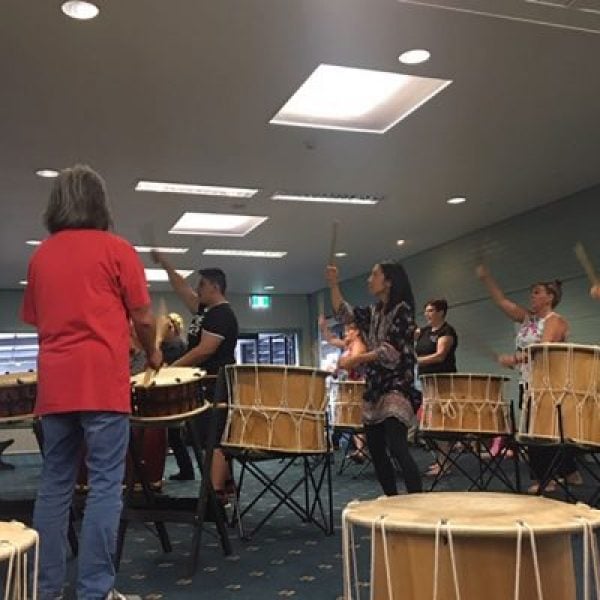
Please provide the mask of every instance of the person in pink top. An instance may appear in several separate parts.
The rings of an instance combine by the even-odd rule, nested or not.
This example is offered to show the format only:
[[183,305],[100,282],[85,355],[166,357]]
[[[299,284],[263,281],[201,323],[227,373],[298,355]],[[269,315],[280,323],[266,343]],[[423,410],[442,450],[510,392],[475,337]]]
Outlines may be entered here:
[[122,597],[114,588],[115,571],[113,564],[118,526],[122,505],[122,485],[129,434],[130,392],[129,359],[129,317],[133,324],[151,368],[159,369],[163,355],[155,348],[156,327],[142,264],[132,246],[125,240],[109,232],[112,225],[103,179],[89,167],[78,165],[61,172],[54,183],[44,216],[45,225],[50,234],[33,255],[29,264],[21,318],[38,329],[39,342],[37,398],[35,412],[41,418],[44,462],[34,510],[33,524],[40,534],[39,600],[61,599],[66,572],[68,514],[79,464],[77,459],[85,443],[90,489],[79,541],[77,596],[89,600],[102,600]]

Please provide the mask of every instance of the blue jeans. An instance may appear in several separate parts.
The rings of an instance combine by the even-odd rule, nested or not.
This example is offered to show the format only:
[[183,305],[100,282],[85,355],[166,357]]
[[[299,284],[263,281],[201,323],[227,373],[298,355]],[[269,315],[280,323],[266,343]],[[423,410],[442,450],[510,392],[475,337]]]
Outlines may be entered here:
[[33,525],[40,535],[40,553],[39,586],[40,600],[48,600],[60,597],[66,575],[67,538],[69,511],[79,466],[79,459],[83,442],[87,448],[86,462],[90,489],[87,499],[79,542],[77,596],[86,600],[102,600],[113,589],[115,576],[114,559],[118,527],[122,508],[122,486],[129,435],[129,419],[127,414],[109,412],[74,412],[43,416],[42,421],[44,459],[41,479],[34,510]]

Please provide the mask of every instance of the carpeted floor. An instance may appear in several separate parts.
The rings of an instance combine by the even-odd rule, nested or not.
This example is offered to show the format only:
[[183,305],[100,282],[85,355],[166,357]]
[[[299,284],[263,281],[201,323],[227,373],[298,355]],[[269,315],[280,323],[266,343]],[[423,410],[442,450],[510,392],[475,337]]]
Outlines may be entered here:
[[[174,551],[165,555],[151,526],[132,524],[128,530],[121,568],[117,580],[117,588],[124,593],[137,595],[145,600],[208,598],[212,600],[271,599],[292,598],[299,600],[341,599],[342,593],[342,549],[340,519],[342,508],[353,499],[371,499],[381,494],[371,466],[355,478],[358,468],[355,464],[340,475],[336,473],[342,456],[338,451],[333,469],[334,535],[326,536],[313,525],[304,523],[287,509],[282,509],[249,541],[240,541],[235,528],[229,529],[233,550],[232,556],[224,557],[213,524],[208,524],[203,535],[199,567],[193,579],[186,576],[191,546],[191,526],[183,524],[167,525]],[[0,506],[4,505],[2,518],[7,520],[6,506],[19,506],[21,499],[33,498],[40,467],[40,457],[33,455],[8,456],[7,460],[17,466],[14,471],[0,471]],[[369,598],[369,531],[365,530],[359,541],[362,564],[359,575],[363,599]],[[436,490],[464,490],[468,487],[466,479],[455,471],[440,482]],[[164,493],[176,495],[191,495],[198,487],[198,482],[167,482]],[[275,500],[267,495],[247,516],[245,522],[247,527],[258,522]],[[422,471],[431,461],[431,454],[415,447],[414,454]],[[247,480],[242,500],[260,488],[255,481]],[[478,468],[474,459],[466,456],[462,465],[473,474]],[[578,492],[582,498],[589,497],[593,489],[589,481]],[[170,456],[167,462],[167,475],[173,472],[174,466]],[[299,468],[294,467],[288,475],[290,480],[299,475]],[[500,482],[494,481],[491,489],[505,490]],[[75,561],[70,560],[70,577],[74,575]],[[269,469],[277,469],[276,461],[270,461]],[[524,485],[530,481],[524,476]],[[70,591],[66,598],[74,597]]]

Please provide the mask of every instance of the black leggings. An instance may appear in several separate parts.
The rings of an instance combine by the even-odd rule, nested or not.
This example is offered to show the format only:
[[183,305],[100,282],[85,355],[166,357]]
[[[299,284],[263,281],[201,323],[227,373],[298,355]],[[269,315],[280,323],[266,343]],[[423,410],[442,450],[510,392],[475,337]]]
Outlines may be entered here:
[[365,425],[365,430],[367,442],[378,480],[387,496],[397,495],[395,471],[389,456],[397,461],[401,468],[403,473],[408,493],[422,492],[422,484],[418,467],[409,450],[407,435],[407,427],[396,418],[389,417],[382,422],[372,425]]

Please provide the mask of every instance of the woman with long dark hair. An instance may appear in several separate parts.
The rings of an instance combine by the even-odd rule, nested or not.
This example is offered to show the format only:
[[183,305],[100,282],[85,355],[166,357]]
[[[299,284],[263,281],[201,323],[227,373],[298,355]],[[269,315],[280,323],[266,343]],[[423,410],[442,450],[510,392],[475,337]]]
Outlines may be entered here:
[[398,462],[405,478],[406,488],[409,493],[420,492],[422,485],[418,468],[409,450],[407,436],[409,426],[414,422],[414,411],[410,398],[414,396],[414,369],[416,361],[413,342],[415,329],[413,292],[406,273],[401,264],[394,262],[383,262],[374,265],[367,282],[369,291],[378,300],[375,304],[365,307],[352,307],[344,301],[339,287],[337,266],[329,265],[326,270],[326,278],[330,288],[332,304],[338,318],[343,321],[356,323],[367,344],[367,351],[357,356],[341,357],[339,368],[352,369],[364,364],[366,375],[366,390],[363,400],[363,419],[368,446],[378,479],[386,495],[397,495],[395,472],[390,456]]

